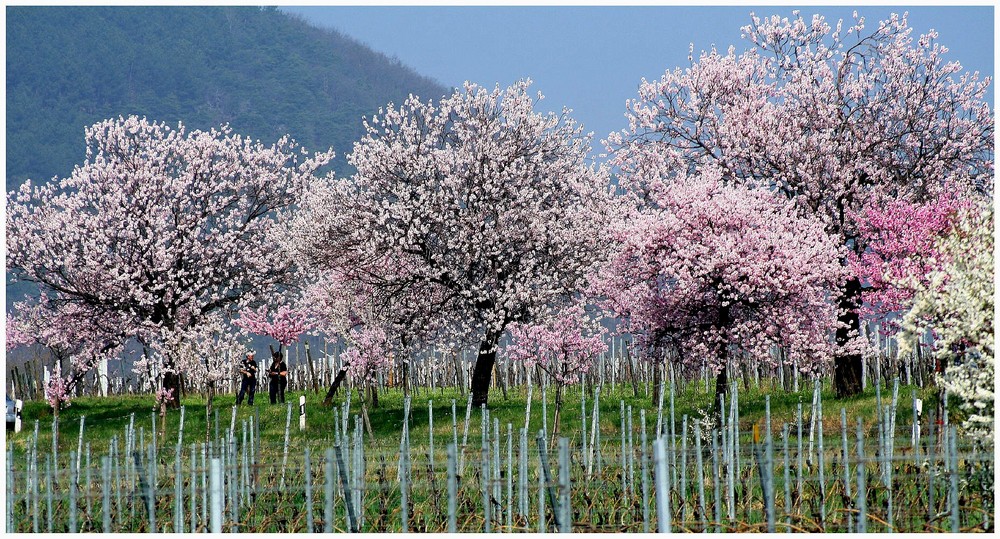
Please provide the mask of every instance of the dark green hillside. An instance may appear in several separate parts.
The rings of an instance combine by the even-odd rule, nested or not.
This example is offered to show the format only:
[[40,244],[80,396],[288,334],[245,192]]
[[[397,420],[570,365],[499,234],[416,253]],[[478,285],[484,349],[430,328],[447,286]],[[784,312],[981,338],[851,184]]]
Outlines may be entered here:
[[67,175],[84,157],[83,128],[105,118],[134,114],[172,123],[182,120],[189,129],[207,128],[228,122],[234,130],[270,143],[287,132],[310,150],[333,146],[338,155],[336,169],[345,169],[344,157],[361,133],[361,119],[389,101],[399,102],[409,93],[435,99],[447,91],[442,86],[334,31],[315,28],[300,19],[270,8],[242,7],[7,7],[7,189],[13,189],[26,178],[41,180]]

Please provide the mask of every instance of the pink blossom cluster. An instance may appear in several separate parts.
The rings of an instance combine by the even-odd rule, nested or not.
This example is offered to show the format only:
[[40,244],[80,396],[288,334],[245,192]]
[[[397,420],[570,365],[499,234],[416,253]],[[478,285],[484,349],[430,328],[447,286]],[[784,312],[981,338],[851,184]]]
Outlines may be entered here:
[[173,401],[174,399],[174,389],[160,388],[155,394],[155,404],[156,408],[160,408],[161,406]]
[[385,331],[377,325],[352,329],[348,334],[348,347],[342,356],[343,361],[347,364],[348,371],[355,381],[374,382],[378,372],[385,373],[393,367],[393,360],[391,344]]
[[641,350],[679,349],[682,363],[700,367],[703,360],[716,372],[725,365],[727,350],[733,346],[766,364],[774,363],[770,350],[773,345],[784,346],[803,371],[812,372],[824,366],[833,353],[831,334],[837,323],[836,311],[827,299],[843,275],[838,261],[842,250],[828,237],[819,221],[798,216],[793,205],[764,190],[727,185],[716,168],[708,173],[675,182],[670,189],[655,194],[655,207],[636,211],[611,232],[618,246],[610,263],[601,269],[594,283],[592,295],[603,298],[604,309],[625,321],[622,329],[633,332]]
[[289,346],[294,342],[305,332],[313,328],[315,324],[306,313],[294,309],[286,305],[280,305],[273,315],[272,320],[268,320],[268,310],[266,306],[259,307],[256,311],[248,309],[241,311],[240,317],[232,322],[237,326],[251,333],[268,336],[274,339],[282,346]]
[[926,203],[915,203],[897,199],[873,200],[857,218],[859,239],[867,247],[860,256],[852,252],[848,259],[850,269],[868,285],[862,295],[865,302],[860,311],[866,317],[884,319],[885,325],[895,331],[899,324],[885,316],[908,309],[917,290],[929,285],[929,275],[947,262],[937,251],[935,244],[951,228],[959,213],[971,207],[974,195],[964,194],[957,189],[946,190]]
[[582,306],[576,306],[546,321],[532,325],[514,324],[510,330],[511,343],[506,349],[509,358],[514,361],[520,361],[530,368],[538,366],[560,385],[575,383],[589,371],[598,355],[607,351],[608,347],[604,340],[607,331],[598,323],[587,315]]
[[691,52],[691,66],[668,71],[658,80],[642,81],[637,98],[627,102],[628,129],[610,135],[606,142],[624,183],[640,198],[670,189],[673,178],[710,164],[720,168],[728,181],[772,190],[792,200],[804,212],[822,219],[828,231],[846,244],[858,235],[858,221],[871,194],[916,202],[927,200],[957,184],[989,192],[993,182],[993,112],[987,98],[991,79],[963,71],[959,62],[946,60],[947,48],[940,45],[934,32],[914,38],[905,16],[893,15],[870,30],[857,14],[852,25],[831,25],[818,15],[808,21],[796,12],[792,18],[754,16],[742,32],[752,47],[738,53],[736,49]]
[[46,400],[50,406],[56,411],[69,405],[72,393],[70,381],[67,377],[63,377],[60,364],[57,361],[50,375],[44,391]]

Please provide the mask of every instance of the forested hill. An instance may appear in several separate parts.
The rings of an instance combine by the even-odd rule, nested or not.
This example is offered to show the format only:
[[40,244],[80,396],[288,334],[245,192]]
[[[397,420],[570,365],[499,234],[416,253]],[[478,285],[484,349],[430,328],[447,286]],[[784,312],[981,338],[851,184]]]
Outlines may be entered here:
[[409,93],[436,100],[447,91],[439,84],[337,32],[313,27],[300,18],[269,8],[245,7],[7,7],[7,190],[14,188],[27,178],[39,181],[70,174],[73,165],[84,161],[84,128],[102,119],[134,114],[173,124],[181,120],[188,129],[205,129],[227,123],[237,132],[271,143],[286,132],[311,151],[332,146],[337,153],[336,169],[346,169],[345,157],[362,132],[361,118],[391,101],[400,103]]

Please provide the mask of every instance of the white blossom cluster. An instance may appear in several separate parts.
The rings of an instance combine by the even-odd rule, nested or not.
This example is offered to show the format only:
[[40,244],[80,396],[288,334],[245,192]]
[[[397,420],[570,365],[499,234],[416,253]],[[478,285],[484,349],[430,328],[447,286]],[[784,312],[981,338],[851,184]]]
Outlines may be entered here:
[[[67,177],[36,186],[29,181],[7,196],[7,269],[14,279],[34,282],[50,294],[37,318],[53,324],[52,333],[67,335],[88,333],[88,340],[106,342],[105,350],[132,338],[163,344],[177,340],[171,337],[216,326],[216,313],[226,317],[245,305],[262,301],[288,279],[295,265],[286,257],[271,256],[279,250],[270,232],[275,223],[297,201],[317,170],[332,159],[332,151],[309,156],[286,136],[270,147],[233,133],[227,128],[187,132],[181,124],[175,128],[133,116],[99,122],[86,130],[86,160]],[[162,355],[166,369],[176,369],[175,358],[185,354],[177,350]],[[75,363],[80,368],[93,361]]]
[[582,289],[587,272],[604,257],[606,242],[602,232],[611,207],[606,169],[586,164],[589,139],[568,115],[534,113],[534,97],[528,93],[529,81],[521,81],[506,89],[487,89],[471,84],[436,103],[411,96],[398,109],[391,104],[365,123],[366,132],[347,159],[358,170],[349,180],[328,179],[308,194],[287,235],[289,249],[314,271],[335,274],[357,305],[366,305],[371,319],[388,325],[404,344],[437,341],[446,346],[481,340],[494,350],[501,333],[512,322],[529,322]]
[[963,212],[952,231],[939,240],[937,247],[940,258],[940,267],[929,275],[929,285],[919,285],[912,308],[903,319],[904,337],[911,346],[929,326],[935,333],[935,354],[947,361],[948,367],[939,380],[950,397],[957,398],[960,409],[965,413],[963,428],[983,444],[992,445],[994,432],[994,369],[995,365],[994,334],[994,261],[993,208],[990,200],[977,207]]

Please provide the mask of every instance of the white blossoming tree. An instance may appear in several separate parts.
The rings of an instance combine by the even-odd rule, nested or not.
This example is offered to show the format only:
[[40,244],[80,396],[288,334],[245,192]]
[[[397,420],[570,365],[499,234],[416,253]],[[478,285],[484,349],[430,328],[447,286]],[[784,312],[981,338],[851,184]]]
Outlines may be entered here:
[[952,229],[937,241],[936,252],[938,267],[929,273],[926,282],[918,284],[912,307],[903,318],[904,337],[911,344],[929,327],[935,332],[935,353],[948,365],[939,380],[948,395],[957,399],[959,408],[964,414],[963,429],[976,440],[988,446],[992,446],[994,431],[994,370],[995,366],[994,331],[994,246],[992,201],[986,200],[977,207],[963,211]]
[[506,89],[488,89],[471,84],[436,103],[411,96],[400,107],[389,106],[365,123],[366,132],[347,159],[358,170],[350,181],[332,181],[306,198],[304,209],[289,235],[291,249],[316,270],[336,271],[350,282],[363,284],[372,294],[372,311],[406,347],[434,340],[480,344],[472,380],[473,403],[485,405],[499,339],[512,322],[531,323],[541,314],[581,290],[588,270],[603,256],[605,241],[600,233],[609,207],[607,171],[588,164],[589,140],[564,109],[561,115],[534,112],[535,96],[528,94],[529,81],[521,81]]
[[[64,332],[75,332],[73,324],[102,328],[103,351],[134,337],[150,345],[166,334],[184,334],[218,312],[226,315],[250,303],[262,301],[288,279],[294,267],[289,259],[272,255],[279,251],[270,232],[287,208],[293,206],[318,169],[330,161],[332,152],[307,156],[286,136],[270,147],[233,133],[227,128],[187,132],[181,124],[176,129],[132,116],[99,122],[86,130],[86,160],[68,177],[37,186],[28,181],[7,196],[7,271],[14,279],[35,282],[47,297],[41,319],[66,321]],[[180,369],[174,352],[161,353],[163,385],[178,395]],[[91,364],[83,362],[74,365],[79,371]]]

